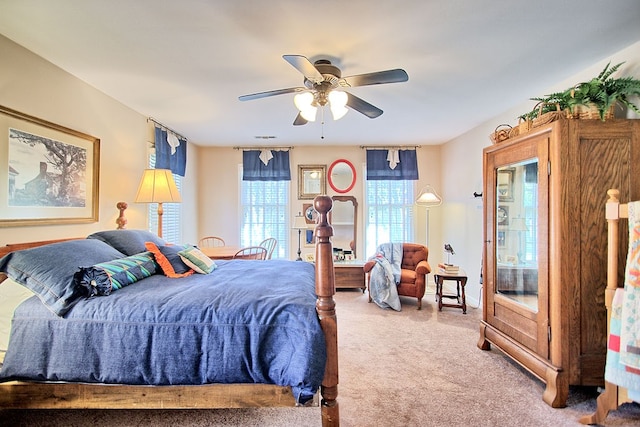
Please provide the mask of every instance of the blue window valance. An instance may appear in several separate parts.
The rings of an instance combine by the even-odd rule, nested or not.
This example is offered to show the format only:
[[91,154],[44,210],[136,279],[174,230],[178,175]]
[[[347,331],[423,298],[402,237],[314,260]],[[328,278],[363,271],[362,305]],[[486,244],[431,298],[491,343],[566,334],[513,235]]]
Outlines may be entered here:
[[290,181],[291,177],[289,159],[289,151],[265,150],[248,150],[243,152],[243,180],[248,181]]
[[418,180],[418,170],[416,150],[373,150],[367,150],[366,162],[367,170],[367,180]]
[[169,133],[165,130],[159,127],[155,127],[155,151],[156,155],[155,166],[156,169],[170,169],[173,173],[185,177],[187,151],[187,140],[173,133]]

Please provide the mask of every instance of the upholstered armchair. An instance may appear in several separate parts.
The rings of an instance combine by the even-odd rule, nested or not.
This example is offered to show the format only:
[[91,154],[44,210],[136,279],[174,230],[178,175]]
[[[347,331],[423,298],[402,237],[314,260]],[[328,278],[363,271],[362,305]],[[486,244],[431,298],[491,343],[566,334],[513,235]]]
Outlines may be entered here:
[[[399,285],[397,287],[398,295],[413,297],[417,298],[417,308],[419,311],[422,307],[422,299],[425,293],[426,287],[426,275],[431,272],[431,268],[428,262],[428,248],[420,244],[408,243],[403,243],[403,256],[401,266],[401,277]],[[377,261],[370,260],[363,267],[365,274],[367,274],[367,287],[370,292],[369,283],[370,278],[368,274]],[[369,292],[369,302],[373,301],[372,300]]]

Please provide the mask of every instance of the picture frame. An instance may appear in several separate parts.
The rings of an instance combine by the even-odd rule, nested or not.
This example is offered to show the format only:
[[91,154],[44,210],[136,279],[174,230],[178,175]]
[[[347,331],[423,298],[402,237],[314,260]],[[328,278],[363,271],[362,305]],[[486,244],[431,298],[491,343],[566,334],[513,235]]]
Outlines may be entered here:
[[497,207],[496,212],[497,225],[503,227],[508,225],[509,223],[509,207],[507,206],[502,205]]
[[318,213],[315,209],[312,203],[306,203],[304,204],[303,205],[303,210],[302,212],[304,217],[307,224],[316,224],[317,222],[318,217]]
[[515,168],[502,168],[497,170],[497,188],[498,200],[504,202],[511,202],[514,200],[513,195],[514,180],[514,176]]
[[298,165],[298,197],[300,200],[313,199],[318,195],[326,194],[326,165]]
[[315,247],[315,229],[308,229],[306,230],[305,231],[305,237],[304,246],[307,247]]
[[0,105],[0,227],[86,223],[97,222],[99,214],[99,171],[100,139],[83,133]]

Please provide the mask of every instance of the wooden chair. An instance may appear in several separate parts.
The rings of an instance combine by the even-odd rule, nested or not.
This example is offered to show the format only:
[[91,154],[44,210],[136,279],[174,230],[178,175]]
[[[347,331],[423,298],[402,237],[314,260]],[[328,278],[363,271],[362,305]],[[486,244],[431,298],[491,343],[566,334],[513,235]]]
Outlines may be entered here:
[[222,238],[214,236],[208,236],[200,239],[198,245],[200,247],[216,247],[225,246],[225,242]]
[[267,249],[267,254],[266,259],[271,259],[275,248],[277,244],[277,239],[276,239],[272,237],[266,239],[262,241],[259,245]]
[[261,246],[249,246],[251,247],[246,247],[239,250],[233,257],[233,259],[254,260],[265,260],[267,255],[267,249]]

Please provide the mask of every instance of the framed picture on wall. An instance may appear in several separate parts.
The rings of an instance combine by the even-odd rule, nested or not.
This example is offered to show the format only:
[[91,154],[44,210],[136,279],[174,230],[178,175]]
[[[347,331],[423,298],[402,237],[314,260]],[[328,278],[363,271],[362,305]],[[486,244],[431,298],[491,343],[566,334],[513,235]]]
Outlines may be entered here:
[[0,227],[98,222],[99,154],[100,142],[98,138],[7,108],[0,106],[0,146],[8,148],[0,151],[0,188],[7,189],[7,197],[0,197]]
[[315,209],[312,204],[308,203],[304,203],[306,204],[303,204],[303,215],[307,224],[316,224],[318,217],[318,213]]
[[326,194],[326,165],[298,165],[298,198],[302,200],[305,199],[314,199],[317,195]]
[[497,222],[499,226],[504,226],[508,225],[509,221],[509,207],[507,206],[499,206],[498,205],[496,214],[497,220]]
[[305,239],[304,246],[309,247],[315,246],[315,229],[308,229],[306,230],[305,231]]
[[498,201],[509,202],[514,201],[513,194],[514,176],[515,168],[500,168],[497,172],[497,183]]

